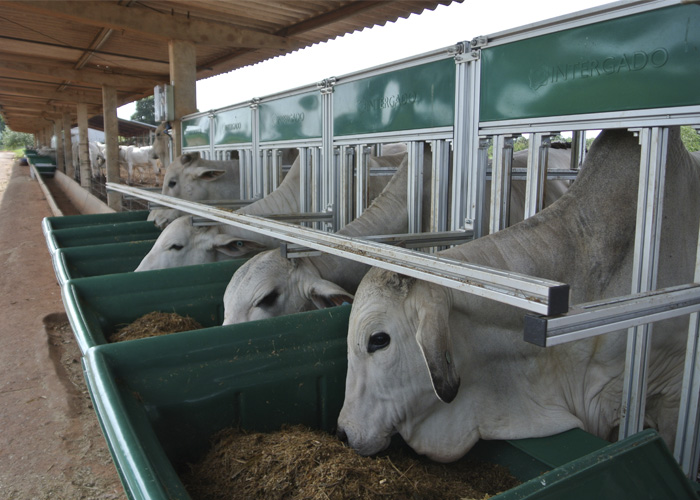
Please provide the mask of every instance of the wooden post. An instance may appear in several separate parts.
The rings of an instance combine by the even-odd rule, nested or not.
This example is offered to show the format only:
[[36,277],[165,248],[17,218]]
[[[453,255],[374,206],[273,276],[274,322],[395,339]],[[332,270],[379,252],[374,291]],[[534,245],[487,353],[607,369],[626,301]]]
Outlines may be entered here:
[[[119,160],[118,131],[117,104],[117,96],[115,88],[104,84],[102,88],[103,104],[103,113],[105,140],[106,178],[107,182],[119,183],[120,179]],[[122,211],[122,196],[120,193],[108,191],[107,196],[107,203],[109,207],[117,211]]]
[[70,114],[64,112],[62,115],[64,147],[65,169],[65,173],[69,178],[74,179],[75,177],[75,170],[73,161],[72,146],[71,119]]
[[55,150],[56,154],[56,165],[58,170],[64,173],[66,172],[65,168],[64,155],[63,137],[62,130],[62,120],[56,119],[54,121],[54,131],[56,139],[56,146]]
[[182,135],[181,124],[181,117],[196,112],[196,56],[195,45],[191,42],[187,42],[179,40],[169,40],[170,77],[173,90],[175,120],[171,121],[173,142],[173,157],[175,158],[181,155],[182,149],[181,139]]
[[88,143],[89,139],[88,134],[88,123],[87,104],[83,103],[77,103],[77,117],[79,133],[79,149],[80,171],[80,183],[82,187],[89,188],[91,184],[91,174]]

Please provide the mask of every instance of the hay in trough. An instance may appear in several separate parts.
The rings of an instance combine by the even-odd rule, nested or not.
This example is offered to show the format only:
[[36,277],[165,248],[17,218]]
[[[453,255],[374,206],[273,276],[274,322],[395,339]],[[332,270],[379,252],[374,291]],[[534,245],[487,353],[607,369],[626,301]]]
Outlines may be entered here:
[[450,464],[439,464],[418,456],[407,450],[393,450],[376,457],[362,457],[329,434],[299,426],[292,426],[273,433],[247,433],[227,428],[214,437],[212,447],[200,462],[190,465],[190,470],[182,476],[183,483],[194,500],[241,499],[290,500],[398,499],[467,499],[482,500],[520,484],[503,466],[463,460]]
[[205,328],[193,318],[179,315],[177,313],[151,312],[137,319],[133,322],[121,328],[109,336],[108,342],[117,342],[167,334]]

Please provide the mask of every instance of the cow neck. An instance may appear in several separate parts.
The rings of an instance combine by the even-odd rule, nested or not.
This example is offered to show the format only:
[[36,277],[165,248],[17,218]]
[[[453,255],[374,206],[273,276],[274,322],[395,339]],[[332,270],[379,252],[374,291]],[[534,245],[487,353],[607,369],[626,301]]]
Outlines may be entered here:
[[298,157],[288,172],[283,181],[273,192],[259,200],[238,210],[238,213],[253,215],[262,215],[275,214],[294,213],[299,211],[299,185],[300,165]]
[[[391,234],[404,233],[408,231],[407,194],[407,165],[404,161],[382,192],[362,215],[337,232],[337,234],[354,237],[382,234]],[[352,260],[330,254],[323,254],[319,256],[306,258],[307,264],[317,269],[320,276],[341,286],[349,292],[354,293],[362,278],[370,266]]]
[[[572,303],[595,299],[612,292],[620,282],[619,275],[628,272],[633,250],[639,168],[639,145],[637,139],[624,130],[603,131],[592,147],[579,176],[569,191],[556,203],[527,220],[496,233],[442,252],[442,256],[572,284]],[[456,302],[467,308],[474,300],[458,292]]]

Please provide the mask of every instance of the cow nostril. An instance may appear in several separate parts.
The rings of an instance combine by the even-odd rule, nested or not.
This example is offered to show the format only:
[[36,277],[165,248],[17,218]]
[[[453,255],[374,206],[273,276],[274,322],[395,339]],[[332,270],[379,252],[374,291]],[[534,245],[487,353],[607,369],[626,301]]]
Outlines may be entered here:
[[344,443],[346,443],[349,441],[345,432],[342,428],[338,428],[336,432],[336,437],[337,435],[338,439]]

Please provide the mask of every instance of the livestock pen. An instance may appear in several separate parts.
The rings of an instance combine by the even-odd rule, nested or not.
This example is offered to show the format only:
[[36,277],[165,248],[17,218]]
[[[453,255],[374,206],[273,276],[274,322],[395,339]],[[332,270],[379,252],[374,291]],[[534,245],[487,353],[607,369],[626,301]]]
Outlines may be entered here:
[[[670,127],[681,125],[700,127],[700,102],[696,88],[700,42],[700,5],[663,0],[613,4],[484,37],[366,71],[327,79],[315,85],[182,119],[182,151],[197,151],[207,158],[237,157],[241,163],[241,199],[261,197],[280,182],[280,149],[297,149],[302,159],[302,213],[323,212],[331,216],[313,229],[253,216],[248,216],[108,182],[108,188],[217,222],[245,228],[315,251],[330,253],[521,308],[525,317],[524,340],[546,347],[629,328],[619,442],[601,450],[637,449],[634,439],[644,439],[645,369],[652,321],[692,314],[674,454],[684,473],[694,479],[699,459],[698,436],[700,377],[695,365],[700,351],[697,335],[700,292],[696,283],[656,291],[664,171]],[[435,255],[332,234],[364,211],[369,148],[400,142],[407,144],[410,183],[408,194],[411,233],[421,231],[423,169],[431,169],[430,227],[432,232],[460,231],[474,238],[498,231],[508,224],[514,136],[529,134],[524,217],[535,215],[543,208],[545,182],[551,178],[575,179],[583,155],[584,131],[611,128],[631,129],[640,136],[641,160],[633,281],[628,295],[590,304],[570,305],[568,284],[446,259]],[[96,346],[85,353],[85,370],[98,413],[127,490],[136,498],[165,496],[173,491],[187,499],[173,470],[184,452],[172,448],[173,429],[164,414],[196,400],[210,403],[222,394],[236,394],[230,414],[187,424],[208,437],[222,421],[258,419],[261,413],[295,411],[297,403],[268,404],[277,397],[273,388],[299,360],[284,360],[285,350],[310,352],[312,370],[291,384],[317,390],[294,399],[314,402],[309,415],[285,416],[270,426],[299,421],[327,429],[339,409],[324,406],[337,395],[325,377],[322,365],[330,362],[329,374],[345,373],[343,343],[333,337],[334,346],[316,347],[316,341],[276,332],[311,330],[317,321],[344,321],[342,308],[295,318],[291,317],[138,342],[149,352],[142,361],[129,354],[137,345]],[[627,482],[628,474],[668,498],[693,497],[692,489],[662,444],[649,460],[668,471],[669,484],[657,475],[634,472],[605,472],[606,486],[635,497]],[[574,464],[569,477],[563,469],[529,482],[520,492],[505,493],[503,498],[545,498],[547,494],[591,495],[580,488]],[[146,372],[154,366],[147,359],[172,350],[163,363],[166,374],[184,370],[183,381],[198,376],[211,378],[203,389],[194,382],[192,395],[159,385],[166,376]],[[549,144],[554,133],[570,130],[574,138],[568,169],[548,170]],[[260,354],[282,371],[260,371],[261,382],[241,374]],[[433,163],[424,166],[422,150],[430,147]],[[585,463],[603,462],[603,452],[582,459]],[[177,364],[183,351],[192,369]],[[488,178],[491,182],[490,203],[486,205]],[[337,359],[325,354],[339,348]],[[342,341],[345,325],[336,326]],[[493,145],[493,160],[489,162],[488,147]],[[243,415],[249,403],[253,417]]]

